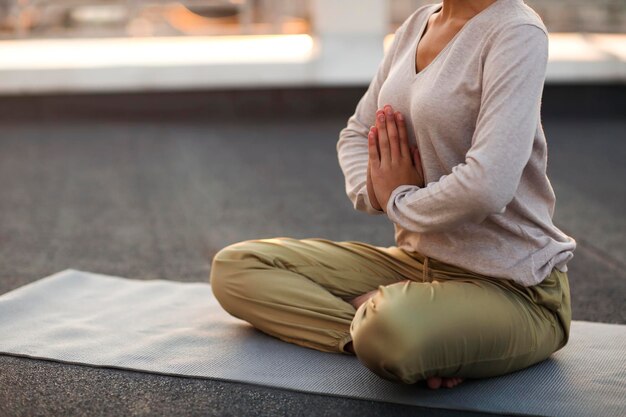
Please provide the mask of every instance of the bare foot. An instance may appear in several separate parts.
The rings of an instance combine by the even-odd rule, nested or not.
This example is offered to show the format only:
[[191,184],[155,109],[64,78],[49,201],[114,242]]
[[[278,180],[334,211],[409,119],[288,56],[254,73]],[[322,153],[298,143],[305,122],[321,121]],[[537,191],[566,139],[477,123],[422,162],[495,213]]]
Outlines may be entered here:
[[458,377],[447,377],[449,378],[441,377],[431,377],[427,379],[427,386],[431,389],[437,389],[443,386],[449,388],[451,388],[457,385],[463,381],[463,379]]
[[362,304],[366,302],[375,295],[378,291],[378,288],[367,293],[360,295],[349,300],[347,301],[356,309],[358,309]]
[[[362,304],[366,302],[375,295],[379,290],[379,288],[378,288],[366,293],[358,296],[348,300],[345,300],[349,303],[356,309],[358,309]],[[402,283],[410,282],[410,280],[404,280],[402,281],[398,281]]]
[[[438,377],[431,377],[427,379],[427,386],[431,389],[437,389],[443,386],[448,388],[452,388],[457,385],[464,381],[463,379],[458,377],[450,377],[446,378]],[[351,341],[345,345],[344,349],[350,352],[355,353],[353,346],[353,342]]]

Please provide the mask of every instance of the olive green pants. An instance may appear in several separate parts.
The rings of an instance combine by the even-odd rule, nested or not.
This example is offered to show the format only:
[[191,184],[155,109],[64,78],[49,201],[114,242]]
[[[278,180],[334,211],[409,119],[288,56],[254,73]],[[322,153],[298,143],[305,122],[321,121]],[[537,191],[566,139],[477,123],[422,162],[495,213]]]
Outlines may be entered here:
[[[261,331],[284,341],[321,351],[353,354],[343,348],[351,340],[358,360],[381,378],[410,384],[433,376],[477,378],[506,374],[542,361],[567,344],[571,317],[569,284],[567,274],[556,269],[538,286],[524,287],[511,281],[484,276],[396,247],[379,247],[356,241],[332,241],[320,238],[297,239],[281,237],[238,242],[222,249],[213,257],[210,278],[213,295],[230,315],[246,321]],[[375,295],[356,310],[347,300],[377,289]]]

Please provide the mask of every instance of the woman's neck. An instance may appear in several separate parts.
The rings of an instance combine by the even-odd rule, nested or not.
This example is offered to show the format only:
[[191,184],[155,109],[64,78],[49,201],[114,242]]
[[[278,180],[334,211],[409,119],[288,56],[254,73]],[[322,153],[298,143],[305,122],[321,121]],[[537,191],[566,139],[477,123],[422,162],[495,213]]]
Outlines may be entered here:
[[443,0],[443,5],[438,17],[441,22],[449,22],[459,21],[463,22],[468,20],[498,0]]

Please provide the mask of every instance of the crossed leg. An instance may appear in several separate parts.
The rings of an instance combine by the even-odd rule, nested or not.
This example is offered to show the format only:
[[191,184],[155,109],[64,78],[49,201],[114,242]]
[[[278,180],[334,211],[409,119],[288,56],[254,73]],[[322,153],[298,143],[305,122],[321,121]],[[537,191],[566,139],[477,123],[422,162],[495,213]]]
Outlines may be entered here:
[[[239,242],[222,249],[213,259],[210,279],[214,295],[225,310],[268,334],[288,342],[323,351],[356,355],[360,362],[383,378],[408,383],[426,380],[429,387],[454,386],[460,378],[475,378],[499,375],[523,368],[546,358],[561,341],[562,332],[555,319],[530,301],[495,284],[458,275],[446,280],[444,270],[436,274],[443,279],[430,282],[422,281],[422,262],[396,247],[382,248],[359,242],[336,242],[318,238],[296,239],[282,237]],[[359,305],[350,303],[368,293],[373,295]]]
[[[443,377],[433,376],[426,379],[427,386],[432,389],[437,389],[443,386],[443,387],[452,388],[464,381],[463,378],[457,377]],[[364,303],[374,296],[378,290],[375,290],[370,292],[354,298],[349,300],[350,304],[354,306],[356,310]],[[345,345],[344,349],[355,354],[352,340]]]

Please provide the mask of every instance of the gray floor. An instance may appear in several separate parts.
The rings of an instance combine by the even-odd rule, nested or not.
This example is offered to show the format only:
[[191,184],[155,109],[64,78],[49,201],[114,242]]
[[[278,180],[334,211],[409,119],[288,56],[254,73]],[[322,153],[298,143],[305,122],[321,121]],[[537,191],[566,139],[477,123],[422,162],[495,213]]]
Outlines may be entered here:
[[[211,257],[223,246],[245,239],[280,236],[359,240],[379,245],[393,245],[393,228],[384,216],[370,216],[353,210],[344,192],[343,178],[337,162],[335,144],[345,116],[318,119],[196,122],[158,121],[89,121],[3,124],[0,139],[0,294],[63,269],[74,268],[138,279],[160,278],[183,281],[207,281]],[[0,414],[21,415],[49,414],[154,415],[326,415],[330,416],[411,415],[457,415],[461,413],[299,393],[237,383],[172,377],[69,365],[0,355]],[[579,246],[569,267],[574,319],[626,324],[624,305],[626,290],[626,187],[622,184],[626,174],[626,121],[548,119],[543,122],[549,142],[549,173],[557,195],[556,224],[577,239]]]

